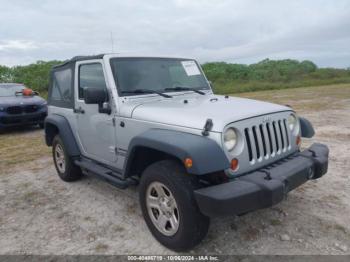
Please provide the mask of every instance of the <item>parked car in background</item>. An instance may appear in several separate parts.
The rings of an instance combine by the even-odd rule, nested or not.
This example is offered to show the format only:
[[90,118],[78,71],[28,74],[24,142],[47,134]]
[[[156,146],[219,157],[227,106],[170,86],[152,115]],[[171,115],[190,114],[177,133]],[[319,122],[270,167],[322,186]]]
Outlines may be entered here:
[[46,100],[39,96],[37,92],[25,87],[23,84],[11,83],[0,83],[0,129],[13,126],[26,125],[39,125],[42,129],[44,126],[44,120],[47,115],[47,104]]

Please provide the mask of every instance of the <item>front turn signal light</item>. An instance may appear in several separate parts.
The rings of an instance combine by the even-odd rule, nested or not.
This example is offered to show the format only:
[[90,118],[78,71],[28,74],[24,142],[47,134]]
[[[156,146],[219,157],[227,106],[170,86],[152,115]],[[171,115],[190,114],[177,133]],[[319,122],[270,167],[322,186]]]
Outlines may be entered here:
[[235,158],[231,160],[231,169],[234,171],[238,170],[239,164],[238,159]]

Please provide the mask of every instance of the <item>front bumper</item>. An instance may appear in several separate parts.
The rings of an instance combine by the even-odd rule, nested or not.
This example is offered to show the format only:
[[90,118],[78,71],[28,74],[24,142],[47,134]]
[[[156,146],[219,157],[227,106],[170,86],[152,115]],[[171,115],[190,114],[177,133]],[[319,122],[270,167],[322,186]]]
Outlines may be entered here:
[[47,115],[47,110],[43,109],[39,111],[34,113],[16,114],[13,115],[4,113],[0,115],[0,127],[7,127],[25,125],[32,125],[39,124],[43,123],[45,118]]
[[327,172],[328,166],[328,156],[329,152],[328,147],[322,144],[316,143],[309,148],[302,152],[299,152],[289,157],[283,159],[273,164],[238,178],[230,182],[205,188],[199,189],[194,192],[197,203],[202,213],[209,216],[237,215],[249,212],[255,210],[272,206],[283,200],[288,192],[303,184],[310,179],[316,179],[322,176]]

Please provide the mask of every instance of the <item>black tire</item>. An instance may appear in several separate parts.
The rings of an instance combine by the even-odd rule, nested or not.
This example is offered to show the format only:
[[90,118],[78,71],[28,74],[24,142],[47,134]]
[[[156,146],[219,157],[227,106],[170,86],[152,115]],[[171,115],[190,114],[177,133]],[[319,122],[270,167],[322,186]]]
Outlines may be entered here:
[[[53,158],[56,170],[59,176],[63,181],[70,182],[78,180],[82,177],[82,173],[80,168],[74,164],[71,158],[67,153],[64,144],[61,139],[59,135],[56,135],[53,140],[52,146],[52,150]],[[63,171],[62,165],[60,165],[57,159],[58,159],[56,152],[56,151],[59,146],[62,149],[63,155],[65,161],[64,166],[65,166]]]
[[[146,168],[141,177],[139,195],[143,215],[149,229],[153,235],[161,244],[170,249],[176,251],[184,251],[190,249],[200,243],[207,234],[210,222],[209,218],[205,216],[200,212],[194,197],[193,190],[193,182],[190,175],[188,175],[184,167],[181,166],[178,162],[171,160],[163,160],[153,164]],[[154,182],[159,182],[165,185],[170,190],[176,201],[178,209],[179,223],[177,231],[173,236],[167,236],[160,232],[153,223],[148,212],[146,200],[148,186]]]

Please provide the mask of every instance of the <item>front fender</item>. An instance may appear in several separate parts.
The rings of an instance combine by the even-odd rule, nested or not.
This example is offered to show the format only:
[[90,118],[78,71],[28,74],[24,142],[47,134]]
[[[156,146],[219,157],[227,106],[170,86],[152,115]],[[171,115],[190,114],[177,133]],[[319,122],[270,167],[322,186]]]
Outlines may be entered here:
[[160,151],[173,156],[180,160],[182,162],[187,158],[191,158],[193,162],[193,166],[187,169],[188,173],[199,175],[201,175],[224,170],[230,167],[230,164],[225,154],[219,145],[213,140],[206,137],[177,131],[158,129],[151,129],[133,138],[130,142],[124,170],[125,174],[127,175],[132,163],[134,155],[138,147],[144,147]]

